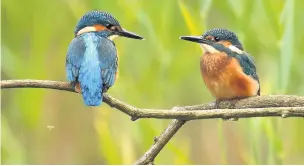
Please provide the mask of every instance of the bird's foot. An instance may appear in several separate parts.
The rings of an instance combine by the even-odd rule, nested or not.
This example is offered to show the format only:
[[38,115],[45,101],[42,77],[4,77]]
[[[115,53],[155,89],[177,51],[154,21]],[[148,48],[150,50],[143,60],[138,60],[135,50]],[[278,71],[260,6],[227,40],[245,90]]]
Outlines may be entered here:
[[106,87],[104,84],[102,92],[105,93],[108,91],[109,87]]
[[216,99],[215,102],[215,109],[220,109],[220,103],[225,100],[221,99]]
[[75,85],[75,90],[76,92],[81,94],[82,92],[80,85],[80,83],[78,81]]

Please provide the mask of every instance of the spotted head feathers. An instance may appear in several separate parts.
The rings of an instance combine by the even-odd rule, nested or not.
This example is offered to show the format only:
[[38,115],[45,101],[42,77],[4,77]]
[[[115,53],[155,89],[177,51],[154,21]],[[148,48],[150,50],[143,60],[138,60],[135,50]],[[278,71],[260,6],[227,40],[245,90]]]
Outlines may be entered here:
[[203,39],[211,40],[212,41],[222,43],[220,42],[228,42],[232,45],[236,47],[241,50],[243,50],[243,47],[238,38],[236,34],[233,32],[227,29],[223,28],[215,28],[207,31],[202,35]]
[[110,14],[107,12],[97,11],[98,10],[94,11],[90,11],[83,15],[81,18],[78,22],[75,29],[74,33],[75,35],[82,29],[89,26],[100,25],[107,27],[112,26],[116,26],[120,27],[120,25],[118,21]]

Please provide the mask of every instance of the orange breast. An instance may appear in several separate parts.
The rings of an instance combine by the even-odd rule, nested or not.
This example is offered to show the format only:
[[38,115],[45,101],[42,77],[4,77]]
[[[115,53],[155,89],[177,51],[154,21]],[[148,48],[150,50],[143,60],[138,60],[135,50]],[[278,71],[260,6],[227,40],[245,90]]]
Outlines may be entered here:
[[229,57],[223,53],[218,53],[214,54],[206,54],[201,57],[201,73],[205,83],[207,87],[213,96],[217,99],[226,99],[241,98],[253,96],[257,95],[258,90],[259,86],[258,82],[249,76],[243,73],[242,69],[239,63],[236,59]]

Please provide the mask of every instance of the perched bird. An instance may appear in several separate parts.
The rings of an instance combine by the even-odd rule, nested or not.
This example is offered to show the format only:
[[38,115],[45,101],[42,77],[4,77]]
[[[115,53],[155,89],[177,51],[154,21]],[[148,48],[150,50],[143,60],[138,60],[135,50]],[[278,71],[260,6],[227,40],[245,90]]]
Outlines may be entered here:
[[254,63],[254,59],[247,53],[243,49],[243,47],[236,34],[226,29],[220,28],[216,28],[210,30],[206,32],[201,36],[183,36],[179,38],[181,39],[198,43],[200,44],[203,50],[203,55],[200,59],[200,66],[201,74],[206,85],[208,89],[215,98],[217,102],[221,100],[228,100],[235,99],[244,98],[252,96],[260,95],[260,89],[259,78],[256,72],[256,68]]
[[71,42],[68,48],[66,59],[66,72],[68,81],[75,87],[75,91],[82,94],[85,105],[90,106],[99,106],[102,102],[103,94],[114,84],[116,77],[118,62],[117,51],[113,39],[118,36],[136,39],[143,39],[143,38],[122,28],[118,21],[110,14],[106,12],[96,11],[91,11],[85,14],[84,14],[77,24],[74,33],[75,37]]

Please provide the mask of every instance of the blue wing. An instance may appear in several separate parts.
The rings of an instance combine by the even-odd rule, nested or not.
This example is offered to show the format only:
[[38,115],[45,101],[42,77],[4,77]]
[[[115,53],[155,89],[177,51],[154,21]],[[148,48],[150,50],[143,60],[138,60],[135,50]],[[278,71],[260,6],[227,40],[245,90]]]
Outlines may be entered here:
[[83,38],[77,37],[78,38],[74,38],[68,48],[68,52],[66,58],[66,68],[67,80],[72,83],[73,83],[78,80],[77,79],[79,75],[79,71],[82,63],[85,50],[86,49],[85,44]]
[[[244,73],[250,76],[254,79],[259,83],[259,78],[256,72],[256,68],[253,57],[249,55],[250,54],[244,52],[243,54],[239,55],[236,56],[236,60],[237,58],[242,68]],[[259,89],[257,93],[258,93],[259,96],[260,94],[260,86]]]
[[238,55],[236,57],[238,60],[243,69],[243,72],[248,75],[249,75],[253,78],[259,82],[259,78],[257,74],[256,73],[256,68],[253,57],[246,53],[242,53],[244,54]]
[[[259,78],[256,72],[256,67],[254,62],[254,58],[248,54],[249,53],[244,52],[241,54],[239,54],[232,52],[230,55],[234,54],[232,55],[237,59],[240,64],[241,68],[242,66],[243,71],[245,74],[250,76],[254,79],[259,83]],[[260,88],[259,86],[258,95],[260,95]]]
[[98,46],[99,56],[98,58],[100,62],[100,67],[102,75],[102,79],[104,83],[105,86],[104,87],[106,90],[112,86],[114,86],[113,85],[115,81],[118,64],[117,53],[114,43],[110,40],[105,38],[101,38],[100,43]]

